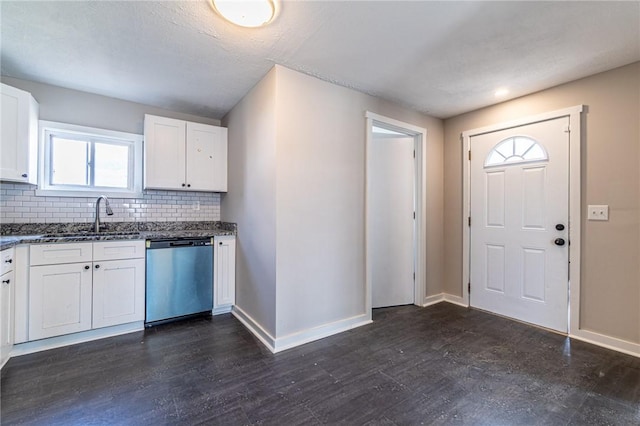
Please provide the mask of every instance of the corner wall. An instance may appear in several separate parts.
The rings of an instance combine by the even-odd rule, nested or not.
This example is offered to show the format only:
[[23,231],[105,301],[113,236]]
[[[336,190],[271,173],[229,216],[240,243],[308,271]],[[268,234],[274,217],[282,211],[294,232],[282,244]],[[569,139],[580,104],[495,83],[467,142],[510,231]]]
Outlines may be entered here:
[[273,68],[232,110],[224,119],[224,124],[228,129],[228,192],[222,196],[221,219],[239,224],[236,254],[236,305],[253,324],[259,326],[269,335],[264,338],[271,341],[276,335],[276,189],[275,171],[276,163],[276,74]]
[[[455,295],[462,295],[462,163],[463,159],[460,132],[581,104],[586,105],[582,126],[582,236],[580,328],[597,333],[635,343],[640,342],[640,62],[569,83],[530,95],[445,120],[444,169],[444,231],[447,236],[444,245],[445,292]],[[587,204],[609,204],[609,222],[593,222],[585,220]]]
[[365,112],[369,111],[427,129],[427,204],[426,219],[427,249],[425,257],[427,296],[442,294],[443,128],[442,121],[391,103],[275,65],[271,72],[223,119],[229,130],[229,191],[222,199],[222,220],[238,223],[237,307],[236,316],[253,330],[275,352],[366,323],[369,314],[365,310],[365,171],[366,123]]

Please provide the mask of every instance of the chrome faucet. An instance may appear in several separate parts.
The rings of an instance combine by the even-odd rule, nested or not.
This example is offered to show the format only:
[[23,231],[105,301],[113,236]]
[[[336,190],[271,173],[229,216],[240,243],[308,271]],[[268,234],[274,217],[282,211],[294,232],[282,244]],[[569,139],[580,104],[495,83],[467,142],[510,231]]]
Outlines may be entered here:
[[101,200],[104,199],[105,203],[106,214],[110,216],[114,214],[110,206],[108,198],[106,196],[102,195],[96,200],[96,204],[95,221],[94,230],[96,233],[100,232],[100,208],[99,210]]

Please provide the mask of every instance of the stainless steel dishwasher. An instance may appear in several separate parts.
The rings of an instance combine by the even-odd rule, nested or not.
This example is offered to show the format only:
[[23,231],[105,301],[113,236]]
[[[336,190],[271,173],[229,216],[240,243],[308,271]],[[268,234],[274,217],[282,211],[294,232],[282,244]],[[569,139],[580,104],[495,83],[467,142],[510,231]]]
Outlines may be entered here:
[[212,238],[184,238],[182,239],[160,239],[147,241],[146,262],[146,315],[145,324],[149,326],[167,321],[180,319],[185,317],[204,313],[211,314],[213,303],[213,253]]

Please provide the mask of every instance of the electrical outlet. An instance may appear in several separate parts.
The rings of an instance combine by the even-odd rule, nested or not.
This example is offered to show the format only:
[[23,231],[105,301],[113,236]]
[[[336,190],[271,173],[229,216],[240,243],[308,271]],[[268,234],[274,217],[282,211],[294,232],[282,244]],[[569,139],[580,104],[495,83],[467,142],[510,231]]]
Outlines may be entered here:
[[587,220],[603,221],[608,221],[609,207],[608,205],[588,205],[588,215]]

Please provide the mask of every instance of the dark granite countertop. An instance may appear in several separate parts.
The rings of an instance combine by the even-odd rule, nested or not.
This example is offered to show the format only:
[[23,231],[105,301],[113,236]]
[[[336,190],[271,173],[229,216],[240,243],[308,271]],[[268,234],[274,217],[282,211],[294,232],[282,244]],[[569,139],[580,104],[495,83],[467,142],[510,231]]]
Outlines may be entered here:
[[124,240],[201,237],[211,237],[223,235],[237,235],[236,223],[220,222],[147,222],[133,223],[123,222],[119,223],[114,222],[106,224],[106,229],[98,233],[93,232],[91,225],[86,223],[78,224],[4,224],[0,226],[0,251],[21,244],[36,244]]

